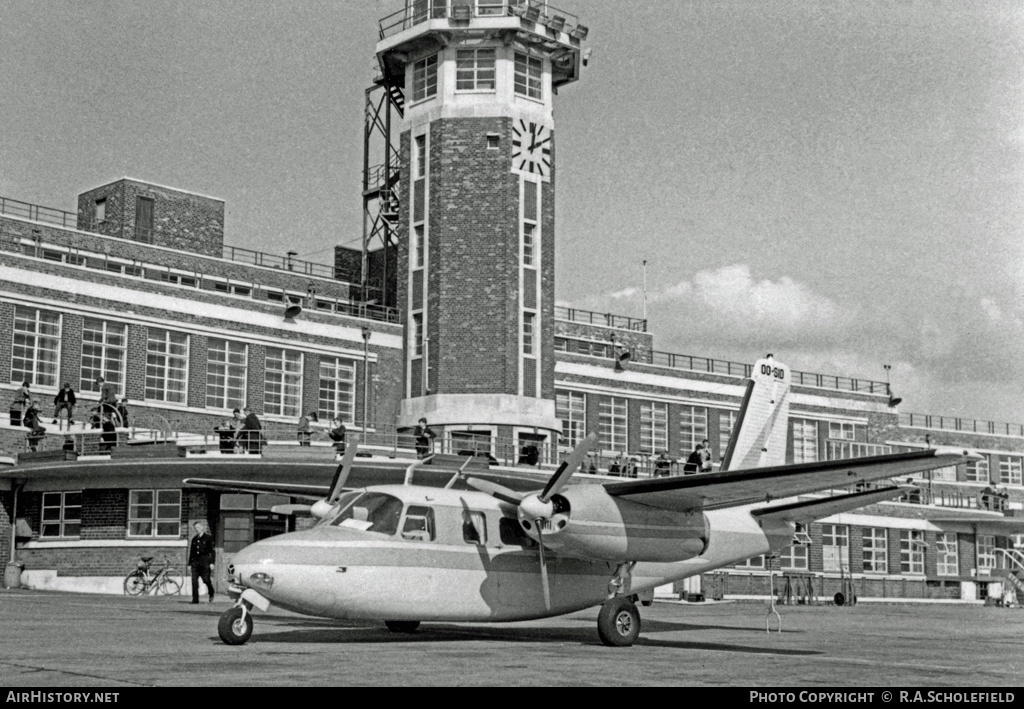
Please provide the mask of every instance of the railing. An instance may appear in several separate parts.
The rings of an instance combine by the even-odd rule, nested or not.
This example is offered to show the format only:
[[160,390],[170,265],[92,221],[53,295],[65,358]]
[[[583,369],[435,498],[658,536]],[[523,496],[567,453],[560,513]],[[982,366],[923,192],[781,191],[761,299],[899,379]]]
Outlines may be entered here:
[[[0,249],[39,259],[70,264],[104,272],[132,276],[214,293],[223,292],[278,303],[296,303],[319,312],[332,313],[396,323],[401,322],[399,310],[361,300],[347,300],[316,295],[315,287],[307,291],[305,296],[256,283],[205,274],[199,271],[174,268],[132,260],[111,258],[108,254],[83,250],[69,247],[44,245],[38,234],[30,237],[0,230]],[[362,290],[348,283],[350,288],[369,296],[379,293],[379,289],[369,288]]]
[[[352,274],[339,270],[334,266],[265,253],[243,248],[224,245],[221,258],[242,264],[286,270],[305,275],[333,280],[352,280]],[[92,220],[85,223],[82,228],[78,228],[78,214],[61,210],[0,197],[0,214],[18,217],[71,229],[118,238],[124,238],[119,234],[104,234],[97,229],[97,224]],[[131,228],[136,240],[151,244],[158,231],[136,226]]]
[[553,316],[557,319],[572,322],[643,332],[647,331],[647,320],[612,314],[559,306],[555,306]]
[[963,418],[909,413],[900,413],[899,418],[901,427],[923,428],[930,429],[1017,437],[1024,437],[1024,424],[999,423],[990,421],[967,419]]
[[[655,351],[644,353],[633,352],[632,362],[681,370],[743,378],[749,378],[752,374],[752,365],[703,357]],[[888,383],[869,380],[803,372],[792,371],[792,380],[794,385],[880,395],[889,395]],[[555,351],[612,359],[619,355],[613,342],[604,343],[578,338],[555,336]]]
[[428,20],[448,18],[458,20],[467,20],[472,18],[519,17],[542,24],[553,30],[568,32],[575,39],[581,39],[586,36],[586,31],[574,14],[560,10],[541,0],[405,0],[401,9],[388,15],[379,21],[379,38],[384,39]]

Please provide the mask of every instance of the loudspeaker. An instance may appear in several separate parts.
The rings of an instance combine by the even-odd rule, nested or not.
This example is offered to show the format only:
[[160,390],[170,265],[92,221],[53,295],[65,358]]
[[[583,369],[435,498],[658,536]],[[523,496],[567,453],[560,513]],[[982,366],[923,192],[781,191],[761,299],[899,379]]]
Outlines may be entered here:
[[297,302],[292,302],[284,309],[284,319],[292,319],[298,316],[302,311],[302,305]]

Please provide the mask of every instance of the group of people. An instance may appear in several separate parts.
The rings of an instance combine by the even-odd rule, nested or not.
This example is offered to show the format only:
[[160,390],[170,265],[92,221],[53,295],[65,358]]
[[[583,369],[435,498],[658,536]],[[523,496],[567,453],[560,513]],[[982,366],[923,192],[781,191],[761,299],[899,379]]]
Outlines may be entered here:
[[[712,451],[708,440],[704,439],[687,458],[683,468],[683,475],[712,471]],[[632,456],[624,457],[620,453],[611,461],[606,472],[610,475],[618,475],[626,477],[637,477],[639,466],[637,458]],[[669,477],[672,473],[672,467],[677,461],[669,456],[667,450],[663,450],[657,457],[652,460],[652,477]],[[593,454],[588,454],[587,458],[580,465],[581,472],[592,474],[599,474],[597,461]]]
[[1009,495],[1006,490],[1000,490],[987,485],[981,492],[980,505],[982,509],[997,511],[1004,511],[1008,505]]
[[[90,418],[90,428],[101,429],[100,441],[101,449],[108,450],[117,444],[116,428],[129,426],[128,398],[118,399],[113,385],[106,383],[103,377],[97,377],[96,388],[100,393],[100,399]],[[44,437],[47,429],[42,425],[40,401],[32,394],[30,382],[25,380],[13,399],[10,413],[12,426],[19,423],[30,430],[28,437],[29,449],[33,451],[37,450],[38,441]],[[57,424],[63,411],[67,411],[68,426],[74,424],[74,409],[78,402],[75,391],[66,381],[53,399],[54,408],[52,423]]]
[[233,409],[232,418],[228,419],[215,429],[220,437],[220,452],[229,453],[260,452],[263,442],[262,425],[257,415],[247,406],[241,409],[237,408]]

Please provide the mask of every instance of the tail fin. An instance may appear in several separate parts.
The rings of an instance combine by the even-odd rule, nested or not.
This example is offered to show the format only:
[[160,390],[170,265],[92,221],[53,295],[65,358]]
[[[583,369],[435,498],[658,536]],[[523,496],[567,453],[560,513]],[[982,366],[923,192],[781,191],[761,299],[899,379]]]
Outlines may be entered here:
[[722,470],[734,470],[785,464],[788,429],[788,417],[791,374],[789,367],[776,361],[769,355],[755,363],[734,429],[722,462]]

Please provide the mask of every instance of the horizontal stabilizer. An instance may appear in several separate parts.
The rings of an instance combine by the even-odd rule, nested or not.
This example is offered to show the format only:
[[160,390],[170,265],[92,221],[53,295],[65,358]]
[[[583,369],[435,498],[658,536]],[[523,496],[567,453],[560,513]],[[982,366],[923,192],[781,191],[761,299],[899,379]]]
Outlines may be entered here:
[[917,489],[911,486],[888,486],[877,489],[785,504],[773,505],[752,511],[753,516],[761,518],[773,518],[785,521],[806,524],[825,517],[857,509],[872,504],[893,499],[906,492]]
[[279,494],[303,499],[316,500],[323,499],[329,491],[328,486],[305,485],[282,483],[266,483],[247,481],[194,478],[185,478],[182,483],[188,487],[198,487],[219,490],[229,492]]

